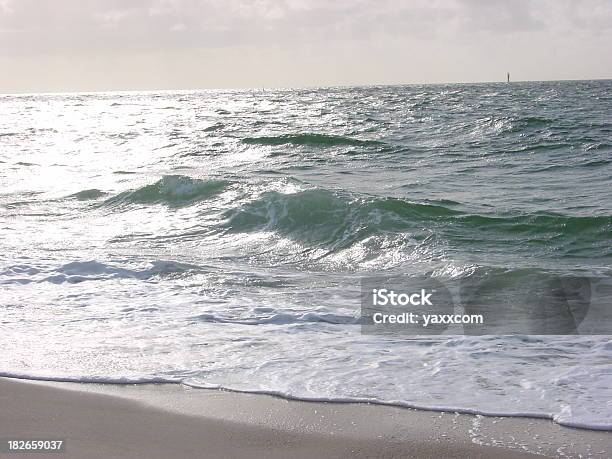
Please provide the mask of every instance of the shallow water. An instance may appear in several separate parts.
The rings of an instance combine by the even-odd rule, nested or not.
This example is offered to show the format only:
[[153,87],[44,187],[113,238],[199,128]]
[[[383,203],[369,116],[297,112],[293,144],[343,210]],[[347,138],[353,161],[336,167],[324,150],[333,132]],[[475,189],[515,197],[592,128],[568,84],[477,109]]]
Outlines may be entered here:
[[0,312],[0,372],[6,375],[73,380],[181,382],[195,386],[275,393],[296,398],[358,400],[480,413],[550,417],[561,424],[612,430],[612,326],[597,315],[574,336],[385,336],[362,335],[359,323],[359,280],[365,276],[434,277],[454,289],[461,305],[460,285],[486,285],[498,293],[486,306],[495,312],[510,304],[524,305],[526,284],[552,285],[557,279],[589,279],[591,310],[610,311],[612,292],[612,168],[611,81],[377,87],[298,90],[223,91],[0,96]]

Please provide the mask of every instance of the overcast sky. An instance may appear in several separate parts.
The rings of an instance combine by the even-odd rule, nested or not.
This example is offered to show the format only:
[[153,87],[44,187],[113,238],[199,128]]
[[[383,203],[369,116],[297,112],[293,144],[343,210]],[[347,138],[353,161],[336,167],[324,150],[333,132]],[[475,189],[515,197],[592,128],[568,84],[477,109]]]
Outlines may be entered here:
[[260,87],[488,81],[503,80],[508,70],[514,80],[612,78],[612,0],[185,0],[0,0],[0,92],[68,91],[126,89],[179,89],[229,87]]

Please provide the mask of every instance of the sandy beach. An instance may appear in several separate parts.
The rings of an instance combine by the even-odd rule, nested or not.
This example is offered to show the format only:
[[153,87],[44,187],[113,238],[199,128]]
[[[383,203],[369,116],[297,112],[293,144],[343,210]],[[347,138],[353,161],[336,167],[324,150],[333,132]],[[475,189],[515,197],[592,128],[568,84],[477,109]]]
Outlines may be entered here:
[[129,458],[229,458],[285,457],[304,458],[376,457],[461,458],[519,458],[540,455],[551,457],[610,457],[611,433],[563,428],[549,421],[523,418],[497,418],[413,410],[386,406],[288,401],[277,397],[188,388],[180,385],[110,385],[36,382],[10,379],[0,379],[0,437],[4,439],[62,439],[67,442],[64,453],[0,454],[4,457]]

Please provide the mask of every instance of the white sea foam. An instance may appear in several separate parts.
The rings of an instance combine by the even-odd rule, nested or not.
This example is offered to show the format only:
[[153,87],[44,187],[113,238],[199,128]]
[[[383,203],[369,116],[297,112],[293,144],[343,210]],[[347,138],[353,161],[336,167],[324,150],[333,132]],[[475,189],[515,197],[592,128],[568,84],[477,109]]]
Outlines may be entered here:
[[[3,336],[12,335],[11,341],[4,340],[0,364],[1,373],[6,376],[57,380],[120,383],[172,382],[198,387],[273,394],[295,399],[381,403],[425,409],[489,415],[547,417],[566,426],[612,430],[610,338],[577,336],[557,337],[548,336],[391,338],[361,335],[356,309],[339,307],[353,296],[338,287],[328,286],[332,305],[311,308],[308,284],[326,281],[309,276],[268,278],[267,282],[293,286],[294,301],[276,301],[261,281],[239,272],[221,277],[206,271],[172,278],[158,278],[129,276],[72,284],[69,291],[48,289],[46,282],[31,284],[26,292],[19,284],[5,286]],[[107,270],[98,264],[84,263],[87,272],[96,277]],[[203,294],[196,294],[186,285],[200,284]],[[252,285],[235,297],[234,290],[239,285]],[[78,265],[71,264],[61,269],[68,272]],[[27,332],[36,324],[37,335]]]

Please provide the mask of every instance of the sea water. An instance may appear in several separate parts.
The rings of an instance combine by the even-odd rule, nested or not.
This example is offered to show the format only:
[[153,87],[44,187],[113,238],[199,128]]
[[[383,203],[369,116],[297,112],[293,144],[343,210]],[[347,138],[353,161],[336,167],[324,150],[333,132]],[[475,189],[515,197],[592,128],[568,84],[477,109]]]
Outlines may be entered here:
[[364,277],[397,275],[413,278],[434,278],[449,285],[486,281],[503,301],[491,300],[487,307],[496,314],[506,305],[526,302],[522,285],[571,277],[588,278],[591,300],[604,310],[612,308],[612,81],[561,82],[263,90],[98,93],[0,96],[0,375],[73,381],[139,382],[162,381],[315,400],[366,401],[459,412],[546,417],[564,425],[612,430],[612,326],[600,320],[599,334],[456,334],[417,336],[363,334],[360,325],[360,282]]

